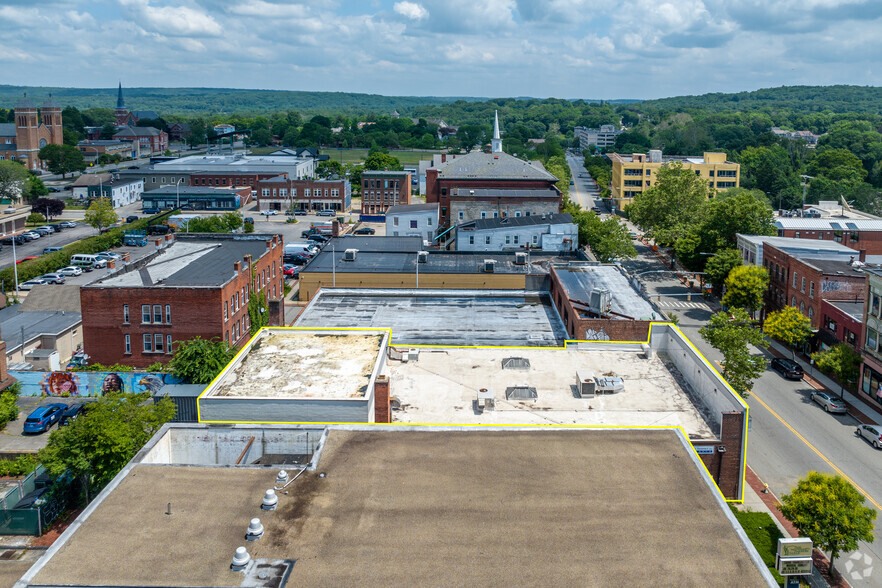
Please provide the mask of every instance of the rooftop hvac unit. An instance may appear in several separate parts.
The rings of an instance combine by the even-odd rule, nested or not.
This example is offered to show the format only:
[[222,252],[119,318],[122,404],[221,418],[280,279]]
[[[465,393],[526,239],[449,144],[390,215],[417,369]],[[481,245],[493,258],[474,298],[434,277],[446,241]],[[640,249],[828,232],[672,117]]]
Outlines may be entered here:
[[589,372],[585,373],[581,373],[577,371],[576,378],[577,376],[577,387],[579,394],[582,398],[592,398],[595,396],[596,388],[596,383],[593,374]]
[[475,402],[475,410],[480,413],[486,410],[495,410],[495,398],[492,389],[482,388],[477,392],[477,396]]
[[427,263],[428,259],[428,251],[418,251],[417,254],[417,259],[419,263]]
[[486,273],[494,273],[496,260],[490,259],[485,259],[483,263],[483,271]]
[[346,249],[344,253],[343,261],[355,261],[356,259],[356,255],[358,251],[357,249]]
[[611,292],[605,288],[593,288],[590,293],[589,300],[589,308],[594,312],[601,314],[605,314],[609,313],[611,305]]
[[528,254],[525,252],[515,252],[515,265],[526,265],[528,258]]
[[649,159],[650,163],[662,163],[662,150],[649,150]]

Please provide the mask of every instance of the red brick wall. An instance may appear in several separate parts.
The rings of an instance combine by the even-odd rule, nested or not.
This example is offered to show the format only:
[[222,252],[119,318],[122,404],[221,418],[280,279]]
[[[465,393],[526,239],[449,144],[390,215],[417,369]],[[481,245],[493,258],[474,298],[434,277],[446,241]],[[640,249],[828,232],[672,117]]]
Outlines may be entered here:
[[[838,341],[850,344],[856,351],[860,352],[861,342],[863,338],[863,322],[856,320],[825,300],[822,300],[820,308],[821,319],[819,328],[831,333]],[[835,323],[835,329],[829,329],[830,319]],[[848,337],[846,331],[853,333],[853,337]],[[866,307],[863,314],[866,316]]]
[[[259,181],[287,174],[280,174],[276,172],[270,173],[250,173],[252,174],[238,173],[221,174],[215,173],[197,173],[190,173],[189,185],[193,186],[234,187],[241,186],[256,189]],[[238,179],[239,184],[235,183]]]
[[388,377],[384,375],[379,375],[376,380],[374,386],[374,393],[375,415],[374,422],[379,423],[391,423],[391,404],[390,383]]
[[[397,175],[386,177],[379,175],[375,175],[367,177],[362,177],[361,187],[362,209],[362,214],[382,214],[390,206],[411,204],[411,176],[409,172],[405,176]],[[382,182],[386,181],[393,182],[398,182],[398,188],[371,187],[373,182]],[[389,195],[388,199],[384,198],[385,193]]]
[[[860,231],[858,241],[852,241],[850,231],[843,231],[839,242],[843,245],[858,251],[863,250],[870,255],[878,255],[882,254],[882,231]],[[830,230],[824,231],[789,230],[779,229],[778,236],[814,240],[822,240],[835,241],[837,236],[835,231]]]
[[[470,189],[534,189],[547,190],[555,183],[543,180],[471,180],[438,178],[438,170],[429,168],[427,172],[426,189],[426,203],[438,202],[440,206],[440,225],[450,222],[450,207],[451,197],[455,189],[459,188]],[[454,198],[458,201],[477,201],[482,199],[459,195]],[[558,198],[558,210],[560,211],[563,202]],[[531,202],[531,200],[517,199],[517,202]],[[541,199],[542,202],[547,202],[547,199]],[[490,198],[495,202],[497,198]]]

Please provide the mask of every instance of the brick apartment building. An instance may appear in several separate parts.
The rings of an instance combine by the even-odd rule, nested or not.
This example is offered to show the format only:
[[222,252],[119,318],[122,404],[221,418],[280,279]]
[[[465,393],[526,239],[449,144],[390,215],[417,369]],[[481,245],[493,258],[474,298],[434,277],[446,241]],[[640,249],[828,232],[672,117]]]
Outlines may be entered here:
[[818,329],[822,320],[821,305],[822,300],[835,300],[857,302],[863,301],[866,293],[865,274],[844,261],[823,259],[795,258],[771,245],[765,244],[763,264],[769,272],[770,280],[766,296],[766,311],[779,310],[786,306],[796,307],[809,318],[813,329]]
[[[254,172],[238,171],[231,169],[232,170],[214,171],[192,171],[189,175],[189,186],[196,186],[229,187],[250,186],[252,190],[259,190],[258,185],[261,181],[280,176],[279,173],[270,171],[262,172]],[[287,178],[287,173],[281,176]]]
[[822,345],[829,347],[841,342],[847,343],[859,353],[863,334],[864,308],[865,300],[856,301],[822,300],[821,305],[821,319],[818,338]]
[[544,169],[541,163],[524,161],[500,151],[490,153],[474,152],[448,160],[442,156],[442,165],[426,169],[426,202],[440,204],[440,223],[442,227],[484,218],[499,218],[560,213],[562,204],[561,195],[555,184],[559,179]]
[[407,205],[411,204],[411,173],[402,171],[364,171],[361,178],[362,214],[384,214],[387,209],[392,206]]
[[177,342],[197,337],[225,340],[236,348],[249,340],[248,300],[256,292],[265,293],[269,301],[269,324],[277,326],[282,323],[283,274],[282,269],[282,241],[278,235],[178,234],[155,239],[149,246],[156,247],[156,252],[137,264],[81,288],[84,348],[94,362],[145,367],[156,362],[167,363]]
[[164,131],[151,127],[132,127],[126,126],[113,135],[114,140],[129,142],[137,146],[137,153],[141,156],[164,153],[168,148],[168,134]]
[[834,241],[857,251],[864,251],[868,255],[882,255],[882,220],[874,219],[850,218],[820,218],[776,217],[775,222],[779,237],[786,237],[813,240],[821,240]]
[[280,211],[289,209],[317,211],[321,210],[348,211],[351,207],[351,185],[349,181],[344,179],[291,179],[286,175],[260,180],[257,185],[257,199],[260,210],[275,210]]

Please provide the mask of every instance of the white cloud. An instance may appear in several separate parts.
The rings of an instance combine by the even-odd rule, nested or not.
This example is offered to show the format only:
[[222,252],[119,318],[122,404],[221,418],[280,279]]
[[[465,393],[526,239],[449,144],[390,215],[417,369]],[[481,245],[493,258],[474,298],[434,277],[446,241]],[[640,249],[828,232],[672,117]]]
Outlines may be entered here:
[[144,25],[148,29],[164,35],[181,36],[220,36],[224,28],[211,16],[196,9],[184,6],[155,6],[150,4],[148,0],[119,0],[120,5],[128,9],[139,23]]
[[396,2],[393,7],[395,12],[411,20],[423,20],[429,16],[428,10],[420,4],[403,0],[402,2]]

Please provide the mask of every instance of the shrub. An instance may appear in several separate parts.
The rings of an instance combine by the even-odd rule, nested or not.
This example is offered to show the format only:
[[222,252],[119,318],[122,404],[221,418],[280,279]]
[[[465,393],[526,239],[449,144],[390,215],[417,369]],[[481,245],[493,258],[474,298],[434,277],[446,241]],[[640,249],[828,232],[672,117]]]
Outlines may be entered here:
[[30,213],[26,219],[26,223],[32,225],[43,224],[46,220],[43,214],[37,213]]
[[9,477],[25,476],[35,470],[40,463],[35,454],[23,454],[15,459],[6,459],[0,460],[0,476]]

